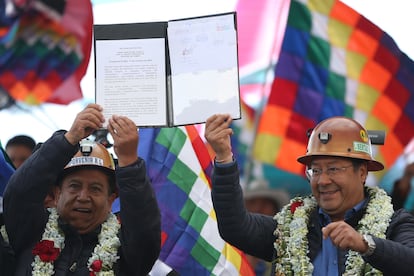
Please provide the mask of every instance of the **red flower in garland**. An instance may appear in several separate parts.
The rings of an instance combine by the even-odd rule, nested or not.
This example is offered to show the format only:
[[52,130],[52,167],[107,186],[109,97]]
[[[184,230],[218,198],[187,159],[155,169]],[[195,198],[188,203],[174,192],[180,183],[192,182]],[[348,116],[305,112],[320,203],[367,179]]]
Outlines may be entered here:
[[35,247],[33,248],[32,253],[34,255],[38,255],[42,262],[53,262],[56,260],[60,253],[60,249],[54,247],[54,242],[50,240],[41,240],[41,241],[37,243]]
[[292,214],[294,214],[296,210],[296,208],[297,208],[303,205],[303,202],[301,201],[295,201],[297,202],[293,202],[290,207],[290,210]]
[[91,276],[95,276],[95,273],[100,271],[102,268],[102,262],[103,264],[102,260],[97,260],[93,261],[93,262],[90,267],[91,270],[89,275]]

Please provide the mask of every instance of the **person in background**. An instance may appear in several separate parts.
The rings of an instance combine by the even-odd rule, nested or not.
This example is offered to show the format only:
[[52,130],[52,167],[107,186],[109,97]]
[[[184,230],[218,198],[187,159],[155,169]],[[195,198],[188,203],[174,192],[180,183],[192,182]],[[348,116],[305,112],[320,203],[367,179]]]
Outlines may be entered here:
[[394,183],[391,195],[393,205],[395,210],[402,208],[404,208],[411,212],[414,212],[414,195],[410,193],[414,193],[413,189],[414,181],[414,147],[411,152],[406,152],[404,156],[406,166],[404,168],[403,174],[401,178],[397,179]]
[[[269,183],[264,179],[254,179],[243,187],[243,192],[244,202],[247,210],[252,213],[262,214],[268,216],[274,216],[282,207],[288,203],[290,198],[288,193],[283,190],[269,187]],[[271,263],[253,256],[246,254],[246,258],[247,258],[254,271],[256,276],[261,276],[270,275],[272,267]]]
[[6,144],[5,149],[8,156],[16,169],[20,167],[25,160],[31,155],[35,148],[36,144],[35,140],[31,137],[26,135],[19,135],[12,137]]
[[214,169],[212,175],[212,199],[217,218],[219,232],[223,239],[246,253],[273,262],[274,275],[413,275],[413,270],[409,264],[414,258],[414,216],[402,209],[394,211],[390,198],[385,191],[377,187],[369,187],[365,185],[369,171],[379,171],[384,168],[383,164],[373,159],[370,139],[366,130],[355,120],[344,117],[333,117],[322,121],[313,129],[309,137],[306,153],[296,160],[306,167],[312,194],[308,196],[294,198],[278,212],[274,218],[270,216],[260,216],[248,212],[244,206],[237,162],[233,157],[230,139],[232,117],[227,114],[216,114],[207,119],[205,129],[205,137],[215,152]]
[[[77,115],[69,131],[57,131],[33,153],[11,177],[4,195],[4,217],[10,243],[16,254],[17,264],[16,276],[25,275],[147,275],[159,255],[161,240],[160,212],[147,174],[144,160],[137,156],[139,136],[135,123],[126,117],[113,115],[109,120],[107,127],[114,140],[114,151],[119,160],[116,168],[112,157],[105,147],[86,138],[95,130],[103,127],[105,121],[100,105],[90,104]],[[45,208],[45,197],[51,191],[50,183],[56,183],[55,198],[56,208]],[[122,206],[120,213],[121,225],[111,211],[111,205],[118,195]]]

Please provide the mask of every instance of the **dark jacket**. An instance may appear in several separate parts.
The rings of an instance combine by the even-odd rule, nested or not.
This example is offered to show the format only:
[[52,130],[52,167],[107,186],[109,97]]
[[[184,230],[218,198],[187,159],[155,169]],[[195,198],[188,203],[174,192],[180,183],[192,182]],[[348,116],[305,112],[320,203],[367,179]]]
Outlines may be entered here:
[[[8,231],[10,242],[17,256],[17,276],[31,275],[33,256],[31,251],[35,244],[40,240],[49,216],[42,203],[49,189],[49,184],[55,183],[60,172],[78,150],[78,146],[74,146],[67,142],[62,131],[57,132],[37,150],[11,178],[4,195],[4,214],[6,227]],[[138,159],[136,163],[126,167],[116,169],[116,177],[122,208],[120,215],[122,224],[119,235],[121,243],[119,254],[120,258],[114,266],[115,275],[147,275],[158,257],[160,250],[160,212],[142,159]],[[100,229],[84,235],[80,235],[69,226],[63,224],[60,220],[60,225],[65,234],[65,246],[55,263],[56,275],[89,275],[86,264],[98,240],[97,236]],[[70,267],[73,272],[69,271]]]
[[[272,217],[259,214],[248,213],[244,206],[242,191],[239,182],[239,172],[236,164],[226,167],[215,167],[212,176],[212,195],[213,205],[217,216],[219,231],[223,239],[245,252],[271,262],[275,255],[274,245],[275,237],[273,233],[278,223]],[[376,245],[376,249],[370,257],[364,258],[367,262],[387,275],[413,275],[413,269],[409,264],[414,258],[414,216],[404,211],[397,211],[393,216],[386,234],[387,239],[374,238]],[[322,233],[317,211],[310,218],[308,239],[309,243],[309,256],[312,262],[322,248]],[[345,268],[346,251],[338,250],[338,257],[340,276]],[[355,228],[365,211],[365,207],[347,222]]]

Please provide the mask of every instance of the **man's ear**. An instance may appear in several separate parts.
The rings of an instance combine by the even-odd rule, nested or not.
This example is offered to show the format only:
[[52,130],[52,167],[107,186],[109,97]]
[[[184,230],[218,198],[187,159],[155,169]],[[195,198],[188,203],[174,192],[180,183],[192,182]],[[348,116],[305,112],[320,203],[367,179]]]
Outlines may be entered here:
[[48,192],[44,200],[44,206],[48,208],[52,207],[56,207],[57,201],[57,190],[56,192],[57,187],[53,185],[53,186],[50,187]]
[[363,184],[367,183],[366,182],[366,180],[368,176],[368,167],[367,163],[362,164],[359,168],[359,172],[362,180],[363,180]]
[[57,200],[61,193],[61,186],[55,186],[53,190],[54,195],[55,199],[56,200]]
[[113,203],[118,196],[117,193],[113,193],[109,195],[108,198],[108,202],[109,208],[108,213],[112,212],[112,207]]
[[113,194],[109,195],[108,200],[111,205],[112,205],[115,200],[118,196],[117,193],[111,193]]

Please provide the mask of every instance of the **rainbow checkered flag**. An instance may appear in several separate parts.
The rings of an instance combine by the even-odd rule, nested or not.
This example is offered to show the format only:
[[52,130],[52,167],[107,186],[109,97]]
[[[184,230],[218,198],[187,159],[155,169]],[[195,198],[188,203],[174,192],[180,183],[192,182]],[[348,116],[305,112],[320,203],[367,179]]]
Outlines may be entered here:
[[249,264],[240,251],[230,245],[220,238],[218,231],[216,218],[211,199],[211,183],[209,178],[212,168],[211,158],[205,145],[194,126],[174,128],[140,129],[140,143],[138,155],[146,161],[148,174],[152,181],[153,186],[161,212],[162,236],[162,247],[159,260],[182,275],[254,275]]
[[68,104],[75,100],[82,98],[80,82],[86,72],[91,52],[93,19],[92,6],[90,0],[56,0],[52,1],[42,0],[13,0],[9,1],[1,0],[0,5],[0,93],[5,93],[14,100],[30,105],[39,105],[43,103]]
[[233,121],[232,125],[233,133],[231,140],[233,153],[238,162],[242,182],[247,186],[255,179],[266,179],[270,188],[282,189],[287,191],[292,196],[307,194],[310,192],[308,181],[302,176],[278,169],[271,164],[264,163],[252,157],[252,153],[258,121],[264,105],[270,93],[275,64],[278,58],[281,47],[290,5],[290,0],[263,0],[259,1],[243,0],[238,0],[236,8],[237,14],[239,58],[241,107],[242,113],[242,119]]
[[270,95],[259,124],[253,153],[256,158],[283,170],[303,175],[304,167],[295,160],[306,152],[307,130],[314,127],[317,123],[326,118],[337,115],[351,117],[357,120],[369,130],[386,130],[385,146],[373,147],[375,158],[383,163],[387,167],[392,165],[414,134],[414,62],[401,52],[391,37],[361,15],[339,1],[304,0],[297,1],[291,0],[287,25],[280,55],[275,71],[275,76]]

